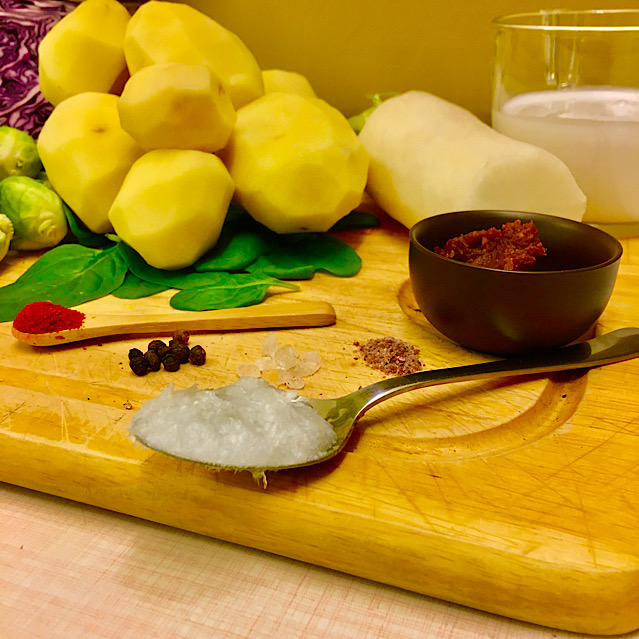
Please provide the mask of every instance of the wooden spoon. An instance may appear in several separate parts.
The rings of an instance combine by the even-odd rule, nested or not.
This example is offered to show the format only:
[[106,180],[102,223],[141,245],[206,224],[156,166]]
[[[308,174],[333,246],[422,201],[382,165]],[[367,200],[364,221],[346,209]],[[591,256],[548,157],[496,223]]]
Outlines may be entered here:
[[156,334],[171,333],[177,330],[196,331],[230,331],[254,329],[326,326],[335,323],[336,318],[334,309],[329,303],[318,301],[265,304],[246,307],[199,312],[179,311],[163,314],[132,315],[120,314],[86,314],[82,327],[46,333],[27,333],[19,331],[12,325],[12,333],[17,339],[34,346],[49,346],[102,337],[129,334]]

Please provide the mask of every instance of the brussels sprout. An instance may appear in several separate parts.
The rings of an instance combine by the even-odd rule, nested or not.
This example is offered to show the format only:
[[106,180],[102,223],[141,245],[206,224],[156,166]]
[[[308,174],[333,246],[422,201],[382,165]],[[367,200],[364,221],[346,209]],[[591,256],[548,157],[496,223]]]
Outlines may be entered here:
[[28,133],[9,126],[0,126],[0,180],[10,176],[22,175],[34,177],[42,170],[42,166],[35,141]]
[[63,203],[60,197],[53,191],[34,178],[23,176],[12,176],[0,181],[0,212],[7,216],[11,220],[14,230],[14,236],[11,242],[11,248],[19,250],[36,250],[56,246],[65,236],[68,229]]
[[8,252],[10,243],[13,237],[14,232],[12,222],[6,215],[0,214],[0,261],[2,261]]
[[52,190],[55,190],[52,185],[48,178],[48,176],[44,170],[42,170],[34,177],[39,181],[43,184],[43,185]]

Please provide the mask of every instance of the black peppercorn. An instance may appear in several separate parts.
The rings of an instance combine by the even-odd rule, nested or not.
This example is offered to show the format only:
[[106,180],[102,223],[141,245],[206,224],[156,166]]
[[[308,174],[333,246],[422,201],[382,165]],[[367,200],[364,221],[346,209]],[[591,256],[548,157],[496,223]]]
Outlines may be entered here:
[[169,346],[172,346],[176,344],[181,344],[188,345],[190,334],[186,331],[177,330],[173,334],[173,336],[169,343]]
[[157,352],[153,350],[149,350],[145,355],[146,360],[147,358],[148,367],[150,371],[159,371],[162,364],[162,360],[161,356]]
[[159,371],[163,366],[166,371],[173,372],[179,370],[182,364],[189,363],[200,366],[206,362],[206,352],[201,345],[195,345],[191,349],[188,345],[190,336],[188,331],[174,331],[168,345],[162,339],[153,339],[148,344],[146,354],[137,348],[130,349],[129,354],[130,366],[136,375],[145,375],[149,371]]
[[165,369],[170,372],[177,372],[180,368],[180,362],[176,355],[175,355],[169,350],[162,359],[162,363]]
[[143,376],[147,374],[149,367],[147,359],[143,355],[138,357],[133,357],[130,361],[130,366],[132,371],[138,376]]
[[171,345],[169,349],[169,352],[173,353],[180,363],[187,363],[189,360],[189,354],[190,350],[188,346],[183,343],[179,342]]
[[148,350],[156,352],[160,357],[164,354],[169,347],[167,345],[164,341],[157,339],[150,341],[148,345]]
[[204,364],[206,360],[206,352],[203,347],[199,345],[195,345],[190,349],[189,358],[189,362],[194,365],[200,366]]
[[140,358],[144,357],[144,353],[139,349],[137,348],[133,348],[129,350],[128,355],[129,360],[137,359]]

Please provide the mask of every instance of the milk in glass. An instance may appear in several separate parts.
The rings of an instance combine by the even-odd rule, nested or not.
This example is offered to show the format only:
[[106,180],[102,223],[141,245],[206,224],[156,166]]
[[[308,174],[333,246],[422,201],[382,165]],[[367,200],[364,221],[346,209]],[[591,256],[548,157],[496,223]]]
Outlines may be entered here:
[[570,169],[587,198],[586,222],[606,224],[622,224],[639,221],[639,89],[597,87],[542,91],[520,95],[511,99],[493,113],[493,126],[496,130],[513,138],[542,147],[559,157]]

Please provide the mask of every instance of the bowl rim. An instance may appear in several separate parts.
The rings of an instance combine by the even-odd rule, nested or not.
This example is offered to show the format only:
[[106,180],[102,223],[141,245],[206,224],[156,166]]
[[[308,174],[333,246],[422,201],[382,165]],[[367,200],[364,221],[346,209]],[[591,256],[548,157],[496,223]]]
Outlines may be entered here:
[[[577,273],[600,269],[615,263],[621,259],[623,252],[623,247],[620,241],[612,235],[601,229],[583,222],[549,214],[519,211],[513,211],[505,209],[468,209],[437,214],[418,221],[409,229],[409,245],[440,260],[465,268],[503,274],[507,276],[517,276],[521,277],[540,276],[551,274]],[[615,249],[613,255],[606,260],[593,265],[571,269],[527,270],[513,271],[482,266],[467,263],[440,255],[423,245],[416,237],[421,228],[434,220],[473,213],[503,213],[532,218],[532,220],[550,218],[575,227],[586,227],[603,240],[612,244]],[[485,230],[492,227],[474,229],[476,230]]]

